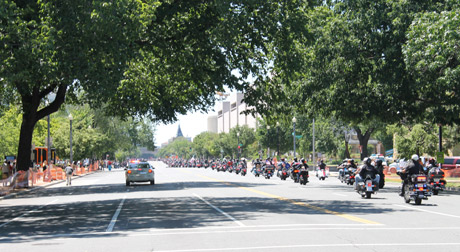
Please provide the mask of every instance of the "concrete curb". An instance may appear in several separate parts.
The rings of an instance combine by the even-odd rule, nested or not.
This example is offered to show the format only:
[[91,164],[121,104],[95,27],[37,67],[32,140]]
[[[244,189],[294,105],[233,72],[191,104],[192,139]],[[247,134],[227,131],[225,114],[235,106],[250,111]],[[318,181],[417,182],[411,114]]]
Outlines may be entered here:
[[[67,180],[57,180],[44,185],[37,186],[26,188],[23,190],[16,192],[13,191],[13,192],[4,196],[0,196],[0,201],[4,199],[8,199],[13,198],[17,196],[31,192],[37,190],[46,188],[57,184],[63,183]],[[82,175],[78,175],[74,178],[72,178],[72,180],[81,178],[91,174],[93,174],[100,171],[99,170],[93,172],[84,174]]]

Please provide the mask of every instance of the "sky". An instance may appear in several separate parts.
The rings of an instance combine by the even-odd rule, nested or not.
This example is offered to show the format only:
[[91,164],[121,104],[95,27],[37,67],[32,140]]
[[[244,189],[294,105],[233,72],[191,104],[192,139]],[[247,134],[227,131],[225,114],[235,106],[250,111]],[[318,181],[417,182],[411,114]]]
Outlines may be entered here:
[[178,120],[174,123],[170,124],[161,124],[156,126],[155,137],[155,146],[161,146],[161,144],[167,142],[171,138],[176,136],[179,123],[184,136],[193,138],[197,135],[207,130],[207,118],[212,115],[217,115],[217,113],[211,109],[208,112],[208,114],[203,114],[199,112],[191,113],[186,114],[188,115],[182,115],[178,116]]

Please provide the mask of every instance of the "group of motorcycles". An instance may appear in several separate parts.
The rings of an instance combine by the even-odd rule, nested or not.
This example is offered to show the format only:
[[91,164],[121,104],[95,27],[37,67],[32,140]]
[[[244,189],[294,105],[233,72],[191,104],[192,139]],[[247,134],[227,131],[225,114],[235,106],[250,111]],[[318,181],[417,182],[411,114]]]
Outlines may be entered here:
[[[437,165],[426,165],[424,173],[409,176],[398,172],[404,182],[402,185],[404,188],[402,196],[407,204],[414,200],[416,205],[421,204],[422,200],[426,200],[432,195],[437,195],[446,188],[445,174]],[[296,161],[291,163],[285,162],[277,162],[275,167],[272,160],[268,159],[264,161],[256,159],[253,163],[253,167],[250,172],[256,177],[263,177],[266,179],[276,176],[283,180],[289,178],[295,183],[306,185],[309,181],[309,172],[304,163]],[[352,159],[345,159],[342,164],[337,167],[339,172],[338,177],[340,182],[354,187],[357,192],[364,198],[369,198],[385,186],[385,176],[382,165],[376,165],[380,179],[377,181],[376,177],[366,174],[362,177],[362,181],[356,184],[356,176],[357,166]],[[174,160],[168,162],[170,167],[184,167],[209,168],[218,172],[226,172],[244,176],[248,173],[248,166],[245,159],[240,161],[236,160],[224,160],[221,161],[217,160]],[[316,168],[316,177],[320,180],[324,180],[328,177],[327,170]],[[399,166],[403,169],[407,164],[402,161]]]
[[[416,205],[421,205],[422,200],[426,200],[432,195],[438,195],[439,191],[443,191],[446,187],[445,175],[441,168],[436,165],[429,164],[428,166],[424,167],[424,172],[419,174],[414,174],[410,175],[410,176],[400,172],[396,172],[401,178],[404,181],[403,186],[404,188],[402,196],[406,203],[410,203],[413,199]],[[400,164],[400,167],[403,168],[408,165],[406,163]]]
[[[416,174],[409,176],[400,172],[396,173],[403,179],[404,194],[401,195],[407,204],[414,200],[416,205],[420,205],[423,200],[427,200],[432,195],[438,195],[439,191],[443,191],[445,188],[446,182],[444,173],[437,165],[426,165],[424,173]],[[383,172],[383,166],[376,166],[380,178],[377,180],[369,174],[364,174],[363,181],[356,185],[356,177],[355,173],[358,167],[349,159],[345,159],[342,164],[338,166],[339,173],[338,178],[341,182],[350,185],[355,186],[355,189],[362,197],[371,198],[371,195],[377,193],[379,189],[383,188],[385,184],[385,175]],[[400,166],[403,170],[408,164],[400,161]]]

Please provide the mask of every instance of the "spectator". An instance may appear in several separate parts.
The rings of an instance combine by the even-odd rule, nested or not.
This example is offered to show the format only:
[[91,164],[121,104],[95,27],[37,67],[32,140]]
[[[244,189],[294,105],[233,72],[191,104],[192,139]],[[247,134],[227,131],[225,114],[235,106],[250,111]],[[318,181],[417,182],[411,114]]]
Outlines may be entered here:
[[6,160],[4,160],[4,164],[2,166],[2,178],[4,179],[8,178],[9,174],[9,168],[7,162],[6,164]]
[[71,163],[67,163],[67,166],[65,167],[66,179],[66,184],[67,186],[71,185],[71,178],[73,174],[73,169],[71,165],[69,164]]

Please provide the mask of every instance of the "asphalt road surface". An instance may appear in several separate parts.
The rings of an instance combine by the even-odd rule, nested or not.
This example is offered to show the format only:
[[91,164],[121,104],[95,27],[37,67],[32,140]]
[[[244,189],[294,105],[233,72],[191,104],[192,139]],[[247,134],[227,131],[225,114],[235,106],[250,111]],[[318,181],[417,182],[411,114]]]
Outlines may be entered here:
[[417,252],[431,251],[460,251],[460,195],[452,192],[442,192],[419,205],[407,204],[398,195],[398,183],[390,183],[370,199],[363,199],[349,186],[342,184],[333,176],[321,182],[311,174],[310,181],[305,187],[287,180],[256,178],[251,174],[244,176],[194,168],[167,168],[164,163],[152,162],[155,167],[156,184],[139,183],[129,186],[125,185],[124,170],[116,170],[100,172],[73,180],[72,186],[67,187],[62,183],[18,195],[14,198],[0,200],[0,251],[167,251],[171,252],[222,251],[409,251]]

